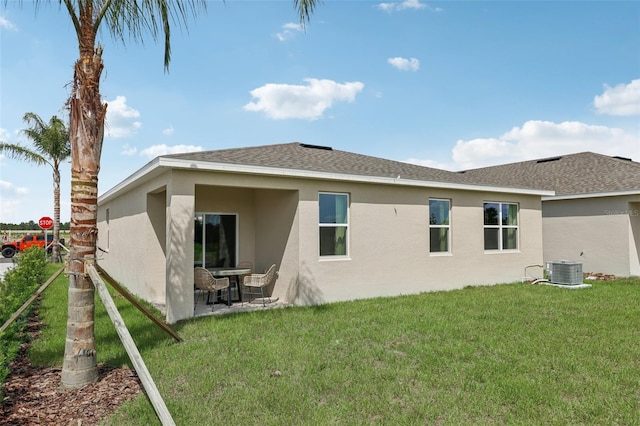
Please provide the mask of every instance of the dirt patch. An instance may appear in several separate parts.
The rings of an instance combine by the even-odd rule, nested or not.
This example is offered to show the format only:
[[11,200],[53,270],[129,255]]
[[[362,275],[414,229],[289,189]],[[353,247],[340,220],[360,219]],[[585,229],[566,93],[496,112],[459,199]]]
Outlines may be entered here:
[[[30,344],[26,343],[21,346],[17,358],[10,364],[11,372],[3,386],[4,397],[0,411],[0,425],[93,425],[110,415],[125,402],[142,393],[143,388],[134,370],[108,367],[102,364],[98,365],[99,379],[96,383],[74,390],[61,389],[61,369],[35,367],[28,361],[27,352]],[[30,339],[37,338],[41,324],[35,312],[31,317],[27,329]]]

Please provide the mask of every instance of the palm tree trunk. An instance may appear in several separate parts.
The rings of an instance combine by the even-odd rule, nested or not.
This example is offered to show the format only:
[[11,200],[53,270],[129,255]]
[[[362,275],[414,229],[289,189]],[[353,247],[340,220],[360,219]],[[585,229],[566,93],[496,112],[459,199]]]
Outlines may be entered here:
[[53,180],[54,184],[54,220],[53,231],[52,250],[51,263],[57,263],[61,262],[60,255],[59,236],[60,232],[60,174],[57,162],[54,162]]
[[97,380],[97,371],[94,328],[94,288],[90,279],[84,272],[84,263],[87,258],[95,260],[97,233],[97,211],[98,175],[100,164],[100,156],[104,133],[104,122],[107,105],[102,103],[99,91],[99,83],[103,65],[100,45],[94,52],[95,32],[93,27],[91,1],[80,11],[81,32],[79,36],[80,58],[75,64],[74,85],[70,100],[70,130],[69,135],[72,152],[71,157],[71,205],[69,279],[69,292],[67,330],[62,376],[62,385],[67,388],[77,388]]

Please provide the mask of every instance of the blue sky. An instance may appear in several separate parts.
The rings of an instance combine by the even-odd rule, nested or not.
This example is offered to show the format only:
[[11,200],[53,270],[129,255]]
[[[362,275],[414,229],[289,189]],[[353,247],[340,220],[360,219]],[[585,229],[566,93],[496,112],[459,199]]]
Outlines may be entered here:
[[[624,156],[640,162],[640,1],[404,1],[392,2],[327,0],[319,5],[306,29],[300,28],[292,1],[225,1],[209,1],[208,12],[190,23],[188,31],[174,29],[172,40],[173,56],[168,74],[163,71],[163,47],[148,39],[143,44],[114,42],[106,30],[101,33],[105,66],[101,83],[102,98],[109,104],[99,186],[101,195],[158,155],[178,152],[222,149],[299,141],[357,153],[454,170],[585,151]],[[65,116],[63,109],[77,56],[77,42],[68,16],[54,2],[35,13],[32,3],[0,5],[0,141],[30,144],[20,133],[24,112],[35,112],[47,121],[53,115]],[[0,157],[0,222],[36,221],[42,216],[53,214],[51,168],[31,165]],[[62,170],[62,221],[69,221],[70,170],[67,163]]]

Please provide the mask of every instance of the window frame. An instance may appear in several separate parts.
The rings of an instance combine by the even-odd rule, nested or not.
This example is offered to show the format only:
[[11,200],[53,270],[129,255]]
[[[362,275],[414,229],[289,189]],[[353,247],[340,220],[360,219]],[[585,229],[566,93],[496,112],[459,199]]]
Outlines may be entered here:
[[[441,198],[434,198],[436,197],[427,199],[429,203],[428,205],[429,235],[428,242],[429,254],[435,256],[448,255],[452,254],[451,241],[452,243],[452,236],[451,234],[452,230],[451,223],[452,203],[451,199]],[[431,201],[446,202],[448,205],[447,224],[432,224],[431,217]],[[431,242],[431,234],[433,229],[447,229],[447,246],[445,251],[432,251]]]
[[[483,245],[485,253],[512,252],[519,252],[520,248],[520,239],[519,235],[520,227],[520,221],[519,216],[520,210],[519,203],[515,202],[495,201],[483,201]],[[499,213],[498,224],[486,224],[486,208],[487,204],[497,204]],[[515,220],[516,224],[514,225],[504,224],[503,215],[502,217],[503,206],[515,206],[516,210]],[[495,228],[498,232],[498,248],[486,248],[486,230]],[[504,231],[510,229],[515,229],[515,236],[516,248],[504,248]]]
[[[344,259],[349,258],[350,254],[350,225],[349,227],[350,219],[350,194],[345,192],[322,191],[318,191],[318,247],[317,245],[319,259]],[[321,195],[346,196],[346,202],[345,223],[323,223],[321,215]],[[345,254],[322,254],[322,240],[321,233],[323,228],[345,228]]]

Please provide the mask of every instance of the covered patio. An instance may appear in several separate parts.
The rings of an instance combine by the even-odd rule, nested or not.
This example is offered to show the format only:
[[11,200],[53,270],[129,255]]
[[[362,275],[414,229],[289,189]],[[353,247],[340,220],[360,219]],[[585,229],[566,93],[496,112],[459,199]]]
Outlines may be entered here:
[[[168,230],[178,223],[182,231],[173,234],[176,238],[168,237],[166,300],[168,318],[183,318],[188,315],[186,308],[196,316],[206,314],[210,311],[211,305],[197,304],[185,297],[189,291],[193,292],[193,267],[200,266],[207,268],[231,268],[242,262],[250,262],[253,273],[261,273],[274,263],[279,271],[285,260],[292,235],[298,235],[294,225],[298,202],[298,191],[253,187],[231,186],[195,183],[191,202],[178,209],[169,209],[171,217],[164,220]],[[263,308],[261,304],[215,304],[215,312],[225,313],[252,310]],[[277,299],[277,276],[265,290],[266,295]],[[174,194],[167,199],[180,198],[180,204],[190,199],[183,194]],[[198,173],[198,177],[208,179],[210,175]],[[193,236],[188,239],[183,238],[184,234]]]

